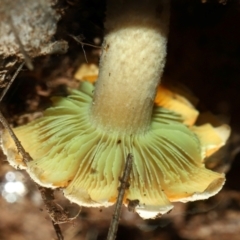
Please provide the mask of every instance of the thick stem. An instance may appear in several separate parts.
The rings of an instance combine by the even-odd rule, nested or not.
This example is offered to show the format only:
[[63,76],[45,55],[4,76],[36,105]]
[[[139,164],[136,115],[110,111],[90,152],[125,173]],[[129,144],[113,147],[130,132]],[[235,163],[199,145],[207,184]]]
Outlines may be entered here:
[[108,5],[106,26],[106,35],[104,40],[102,53],[100,61],[100,70],[91,110],[91,116],[94,124],[108,131],[112,131],[122,133],[145,133],[149,127],[156,90],[162,74],[165,62],[169,14],[169,0],[130,0],[118,0],[108,0]]

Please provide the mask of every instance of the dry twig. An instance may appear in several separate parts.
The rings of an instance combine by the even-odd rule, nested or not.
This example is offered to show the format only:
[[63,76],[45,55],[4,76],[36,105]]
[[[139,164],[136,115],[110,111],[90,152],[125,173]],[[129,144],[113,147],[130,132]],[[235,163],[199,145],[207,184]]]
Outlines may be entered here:
[[120,180],[121,183],[119,188],[119,192],[116,204],[109,229],[108,233],[107,240],[114,240],[116,237],[116,235],[118,227],[120,217],[121,209],[123,201],[125,190],[129,187],[129,183],[128,182],[132,167],[133,158],[132,154],[128,154],[124,170],[123,176]]
[[[40,192],[45,206],[54,226],[54,229],[58,240],[62,240],[64,239],[60,228],[58,224],[60,223],[67,222],[71,221],[73,219],[68,218],[67,214],[61,206],[54,202],[54,199],[53,190],[41,187],[42,186],[37,185],[38,188]],[[0,121],[3,125],[8,131],[14,142],[19,152],[22,156],[25,164],[30,161],[32,161],[32,159],[30,155],[26,152],[21,143],[16,136],[6,119],[3,115],[0,108]],[[9,83],[9,85],[5,88],[8,89],[20,71],[23,65],[22,63],[16,71]],[[7,90],[6,91],[4,90],[0,97],[0,102],[1,102],[5,95]]]
[[15,37],[16,41],[17,42],[22,53],[23,54],[26,65],[27,66],[29,70],[33,70],[34,69],[31,59],[25,50],[21,40],[17,31],[13,23],[11,15],[8,16],[10,26],[11,26],[12,31]]
[[4,97],[8,91],[15,79],[23,67],[25,63],[23,63],[25,62],[21,63],[16,71],[12,77],[8,84],[4,89],[0,97],[0,103],[1,103]]

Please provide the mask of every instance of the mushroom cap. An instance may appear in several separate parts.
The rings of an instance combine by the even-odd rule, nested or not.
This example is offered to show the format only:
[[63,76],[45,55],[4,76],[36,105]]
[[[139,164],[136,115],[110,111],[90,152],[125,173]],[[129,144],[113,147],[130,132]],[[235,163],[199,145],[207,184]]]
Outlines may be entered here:
[[189,126],[193,125],[196,121],[198,117],[199,113],[195,108],[193,104],[186,98],[176,92],[172,90],[169,87],[167,88],[161,84],[158,88],[157,94],[155,100],[155,104],[159,106],[163,106],[169,110],[173,111],[177,113],[182,116],[183,122],[185,124]]
[[13,129],[26,151],[32,156],[33,160],[26,165],[19,160],[19,155],[14,144],[5,129],[2,135],[3,140],[2,146],[11,164],[16,167],[25,168],[33,179],[42,186],[54,188],[63,187],[66,198],[83,206],[90,206],[94,207],[109,206],[115,203],[118,194],[119,178],[122,174],[128,153],[133,154],[134,159],[129,181],[130,185],[124,195],[124,204],[127,205],[129,200],[140,200],[136,210],[143,218],[152,218],[160,214],[166,213],[173,208],[172,202],[181,201],[183,202],[209,198],[221,189],[225,181],[224,174],[214,172],[204,167],[201,143],[197,134],[184,124],[184,120],[182,116],[162,107],[155,106],[153,111],[151,124],[148,131],[144,134],[132,135],[117,133],[113,131],[109,132],[93,125],[90,115],[90,110],[94,88],[92,84],[85,82],[81,85],[80,91],[74,89],[67,98],[59,97],[52,98],[53,106],[44,112],[44,116],[24,126]]
[[97,78],[99,73],[99,69],[97,65],[93,64],[88,64],[84,63],[78,68],[74,75],[74,78],[83,81],[88,81],[92,83],[94,83],[95,82]]

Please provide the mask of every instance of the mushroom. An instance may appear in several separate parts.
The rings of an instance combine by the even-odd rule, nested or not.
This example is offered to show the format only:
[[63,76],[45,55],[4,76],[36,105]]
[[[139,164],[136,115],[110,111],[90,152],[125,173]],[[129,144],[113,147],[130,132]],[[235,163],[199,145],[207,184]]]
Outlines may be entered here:
[[[130,185],[124,195],[124,204],[134,201],[139,203],[135,210],[144,218],[151,218],[169,212],[173,207],[172,202],[181,201],[183,202],[204,199],[214,195],[221,189],[225,181],[224,174],[211,171],[204,166],[201,141],[200,137],[202,130],[197,134],[185,123],[186,116],[153,103],[165,63],[169,13],[169,0],[152,0],[150,5],[148,0],[116,1],[108,0],[108,6],[106,26],[106,35],[103,43],[100,63],[99,76],[95,88],[91,83],[83,82],[78,90],[72,90],[68,97],[53,97],[53,106],[44,112],[44,116],[24,126],[15,128],[14,132],[34,160],[25,165],[17,151],[7,131],[2,133],[2,146],[9,161],[13,166],[26,169],[32,178],[39,184],[45,187],[56,188],[62,187],[66,197],[72,201],[83,206],[100,207],[107,207],[115,203],[118,193],[119,178],[122,174],[128,153],[133,154],[134,160],[129,181]],[[229,134],[229,128],[228,132],[222,140],[221,145],[225,142]]]

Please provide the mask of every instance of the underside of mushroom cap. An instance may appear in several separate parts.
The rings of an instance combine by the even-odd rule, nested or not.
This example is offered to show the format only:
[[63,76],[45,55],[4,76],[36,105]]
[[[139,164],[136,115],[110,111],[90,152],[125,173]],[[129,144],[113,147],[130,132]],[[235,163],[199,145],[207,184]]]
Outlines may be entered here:
[[183,124],[180,115],[166,109],[156,106],[153,112],[151,125],[148,132],[144,134],[132,135],[108,132],[94,126],[91,120],[89,112],[92,101],[93,85],[89,83],[82,83],[80,91],[75,90],[66,98],[59,97],[53,98],[53,107],[46,110],[43,117],[36,120],[25,126],[14,129],[15,133],[26,150],[34,159],[25,166],[18,160],[13,160],[13,154],[18,155],[15,145],[10,139],[5,130],[2,137],[10,141],[3,141],[3,148],[11,152],[12,165],[25,167],[33,179],[42,186],[55,188],[62,187],[67,198],[83,206],[91,206],[96,207],[114,205],[118,194],[119,178],[122,174],[127,156],[130,152],[134,157],[133,167],[130,177],[130,186],[125,193],[124,204],[127,205],[129,200],[140,200],[136,210],[143,218],[151,218],[160,213],[164,214],[172,208],[171,202],[180,201],[190,201],[200,199],[205,199],[217,193],[221,188],[225,180],[224,174],[217,173],[205,168],[202,159],[200,142],[196,134]]
[[162,85],[161,84],[158,88],[157,94],[155,100],[155,104],[159,106],[163,106],[168,109],[177,113],[182,116],[183,120],[183,123],[189,126],[193,125],[195,123],[199,113],[191,102],[186,98],[174,91],[172,91],[168,88],[167,88]]

